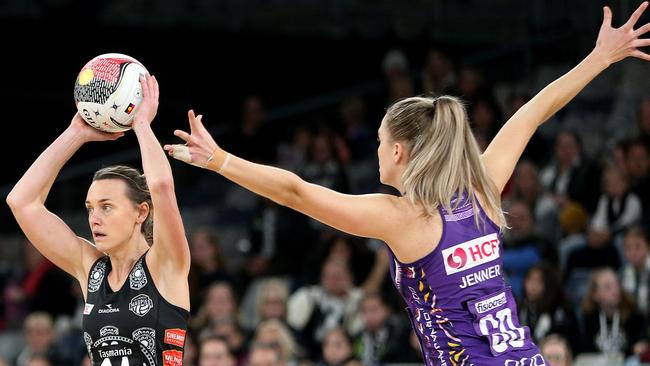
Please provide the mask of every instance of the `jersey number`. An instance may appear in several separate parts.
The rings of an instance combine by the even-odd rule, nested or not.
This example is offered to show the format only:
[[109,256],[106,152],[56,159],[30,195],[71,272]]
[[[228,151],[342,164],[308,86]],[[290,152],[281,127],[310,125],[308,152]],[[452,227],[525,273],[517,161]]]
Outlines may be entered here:
[[494,314],[489,314],[479,319],[479,327],[482,335],[488,337],[492,348],[494,352],[499,353],[505,352],[509,346],[513,348],[520,348],[524,346],[525,334],[524,329],[519,327],[515,327],[512,320],[511,308],[505,308],[498,311]]

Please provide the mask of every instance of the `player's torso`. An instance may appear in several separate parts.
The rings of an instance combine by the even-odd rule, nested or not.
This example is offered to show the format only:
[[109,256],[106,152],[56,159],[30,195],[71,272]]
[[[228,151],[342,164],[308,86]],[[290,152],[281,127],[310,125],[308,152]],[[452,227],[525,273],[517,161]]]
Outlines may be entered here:
[[87,300],[85,306],[83,320],[84,340],[91,356],[92,364],[104,366],[148,365],[181,365],[188,313],[184,310],[165,301],[155,288],[143,256],[132,269],[129,277],[119,290],[113,291],[109,286],[107,277],[110,270],[110,261],[105,257],[94,264],[89,275]]
[[427,365],[544,365],[543,359],[530,339],[529,328],[519,326],[514,298],[503,277],[502,245],[499,230],[479,207],[479,226],[475,222],[471,201],[464,199],[451,214],[441,209],[442,231],[439,242],[435,249],[420,259],[411,263],[401,263],[392,255],[390,269],[393,282],[405,301],[413,327],[420,340]]

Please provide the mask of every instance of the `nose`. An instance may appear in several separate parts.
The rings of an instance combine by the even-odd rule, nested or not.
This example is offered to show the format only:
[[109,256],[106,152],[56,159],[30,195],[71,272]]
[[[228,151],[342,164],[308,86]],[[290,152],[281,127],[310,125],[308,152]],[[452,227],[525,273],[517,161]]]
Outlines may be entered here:
[[95,226],[100,224],[101,222],[101,220],[97,212],[96,211],[92,213],[89,216],[88,220],[91,227],[92,228]]

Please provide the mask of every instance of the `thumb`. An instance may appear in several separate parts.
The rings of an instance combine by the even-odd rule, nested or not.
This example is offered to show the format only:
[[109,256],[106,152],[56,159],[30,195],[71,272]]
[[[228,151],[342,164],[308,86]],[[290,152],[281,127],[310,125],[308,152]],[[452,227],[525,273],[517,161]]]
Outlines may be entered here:
[[612,15],[611,9],[607,6],[604,6],[603,9],[603,22],[601,27],[603,27],[608,26],[606,27],[611,27]]

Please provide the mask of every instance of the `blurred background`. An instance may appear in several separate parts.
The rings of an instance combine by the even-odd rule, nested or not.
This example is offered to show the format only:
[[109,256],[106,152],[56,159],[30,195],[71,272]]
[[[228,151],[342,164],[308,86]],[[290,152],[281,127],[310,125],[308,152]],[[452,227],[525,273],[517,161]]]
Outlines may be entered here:
[[[159,81],[162,95],[154,128],[161,143],[175,143],[173,129],[187,129],[187,109],[197,111],[219,144],[238,156],[292,170],[305,179],[346,193],[394,192],[378,183],[376,132],[386,107],[400,98],[422,94],[453,94],[465,99],[478,143],[484,148],[508,117],[544,86],[573,67],[593,49],[605,4],[612,6],[615,27],[623,23],[641,1],[481,0],[345,1],[303,0],[133,1],[7,0],[0,2],[3,77],[0,86],[5,144],[0,187],[0,357],[10,365],[36,365],[34,355],[46,353],[50,365],[80,365],[86,350],[79,332],[82,301],[77,283],[53,267],[26,242],[3,199],[31,163],[66,128],[74,113],[73,85],[85,62],[102,53],[119,52],[137,58]],[[650,65],[631,58],[610,67],[535,134],[502,198],[513,228],[506,236],[505,272],[519,302],[520,318],[539,342],[543,342],[552,365],[585,364],[632,364],[650,360],[648,317],[650,313],[650,265],[647,232],[650,226]],[[388,277],[384,243],[349,237],[244,191],[216,175],[172,160],[177,194],[193,254],[191,340],[185,351],[187,365],[211,365],[199,350],[222,347],[237,365],[245,365],[251,345],[270,341],[281,351],[283,364],[390,364],[422,362],[403,307]],[[141,167],[135,136],[129,132],[121,140],[86,145],[65,165],[48,198],[47,206],[83,237],[90,237],[83,201],[94,170],[117,163]],[[613,324],[598,322],[604,308],[624,314],[613,337]],[[211,334],[225,335],[228,345],[200,344]],[[638,24],[650,21],[646,13]]]

